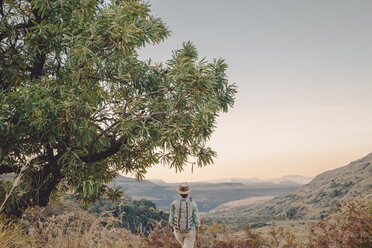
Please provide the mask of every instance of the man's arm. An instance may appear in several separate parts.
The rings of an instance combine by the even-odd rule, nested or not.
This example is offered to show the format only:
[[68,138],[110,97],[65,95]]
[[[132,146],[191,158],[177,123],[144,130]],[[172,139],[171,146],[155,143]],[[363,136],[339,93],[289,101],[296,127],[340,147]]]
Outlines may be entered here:
[[170,226],[173,227],[174,225],[174,212],[175,210],[173,202],[172,202],[170,206],[169,222]]
[[200,221],[198,210],[196,203],[193,200],[193,211],[192,211],[194,223],[195,226],[196,240],[197,241],[199,237],[199,233]]
[[193,202],[193,209],[192,213],[195,227],[198,228],[200,227],[200,222],[198,209],[196,204],[194,200]]

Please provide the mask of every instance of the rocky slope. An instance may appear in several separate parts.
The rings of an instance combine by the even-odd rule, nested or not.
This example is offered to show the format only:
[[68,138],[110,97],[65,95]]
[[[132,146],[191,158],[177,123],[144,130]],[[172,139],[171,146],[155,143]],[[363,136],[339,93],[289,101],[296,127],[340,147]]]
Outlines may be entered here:
[[309,184],[299,187],[287,195],[276,197],[267,201],[255,203],[244,206],[238,206],[232,209],[231,208],[219,211],[214,211],[207,216],[215,219],[222,218],[244,218],[249,222],[266,221],[271,219],[275,215],[279,215],[288,219],[318,219],[327,216],[330,212],[333,205],[338,202],[343,201],[348,201],[357,195],[372,187],[372,153],[367,156],[342,167],[322,173],[313,179]]

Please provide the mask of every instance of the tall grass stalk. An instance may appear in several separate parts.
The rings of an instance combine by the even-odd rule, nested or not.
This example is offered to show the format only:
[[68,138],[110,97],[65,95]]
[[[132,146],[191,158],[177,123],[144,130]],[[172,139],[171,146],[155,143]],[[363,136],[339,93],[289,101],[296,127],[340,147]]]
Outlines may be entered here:
[[[0,213],[2,213],[4,209],[5,205],[8,200],[10,196],[14,190],[18,185],[23,174],[23,173],[26,169],[30,163],[32,159],[31,158],[24,161],[23,159],[23,164],[19,172],[13,179],[12,185],[11,189],[7,192],[6,192],[4,200],[1,205],[0,208]],[[21,160],[22,162],[22,159]]]

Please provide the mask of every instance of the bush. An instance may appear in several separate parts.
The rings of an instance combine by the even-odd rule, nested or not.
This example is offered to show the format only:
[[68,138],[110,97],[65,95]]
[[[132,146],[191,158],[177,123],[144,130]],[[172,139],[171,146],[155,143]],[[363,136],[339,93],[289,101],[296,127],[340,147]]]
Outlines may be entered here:
[[321,247],[337,248],[342,247],[354,248],[361,247],[372,247],[372,202],[365,204],[358,202],[353,202],[348,205],[344,206],[337,204],[334,210],[338,212],[332,215],[323,221],[314,224],[310,227],[308,240],[306,246],[310,248]]
[[89,208],[89,212],[99,215],[103,212],[107,211],[111,212],[112,216],[117,219],[117,223],[116,227],[124,228],[136,234],[145,233],[146,235],[159,223],[165,226],[169,218],[169,214],[162,211],[157,210],[155,204],[148,200],[142,199],[138,201],[136,200],[131,200],[127,202],[121,202],[113,203],[108,200],[102,200],[98,203],[94,204]]

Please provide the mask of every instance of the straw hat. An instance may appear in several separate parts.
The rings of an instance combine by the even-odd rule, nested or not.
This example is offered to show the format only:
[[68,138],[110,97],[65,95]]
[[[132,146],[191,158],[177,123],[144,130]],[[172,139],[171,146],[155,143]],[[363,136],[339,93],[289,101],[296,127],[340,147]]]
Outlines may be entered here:
[[191,191],[191,187],[190,189],[189,185],[185,182],[181,183],[180,186],[175,190],[180,194],[189,194]]

